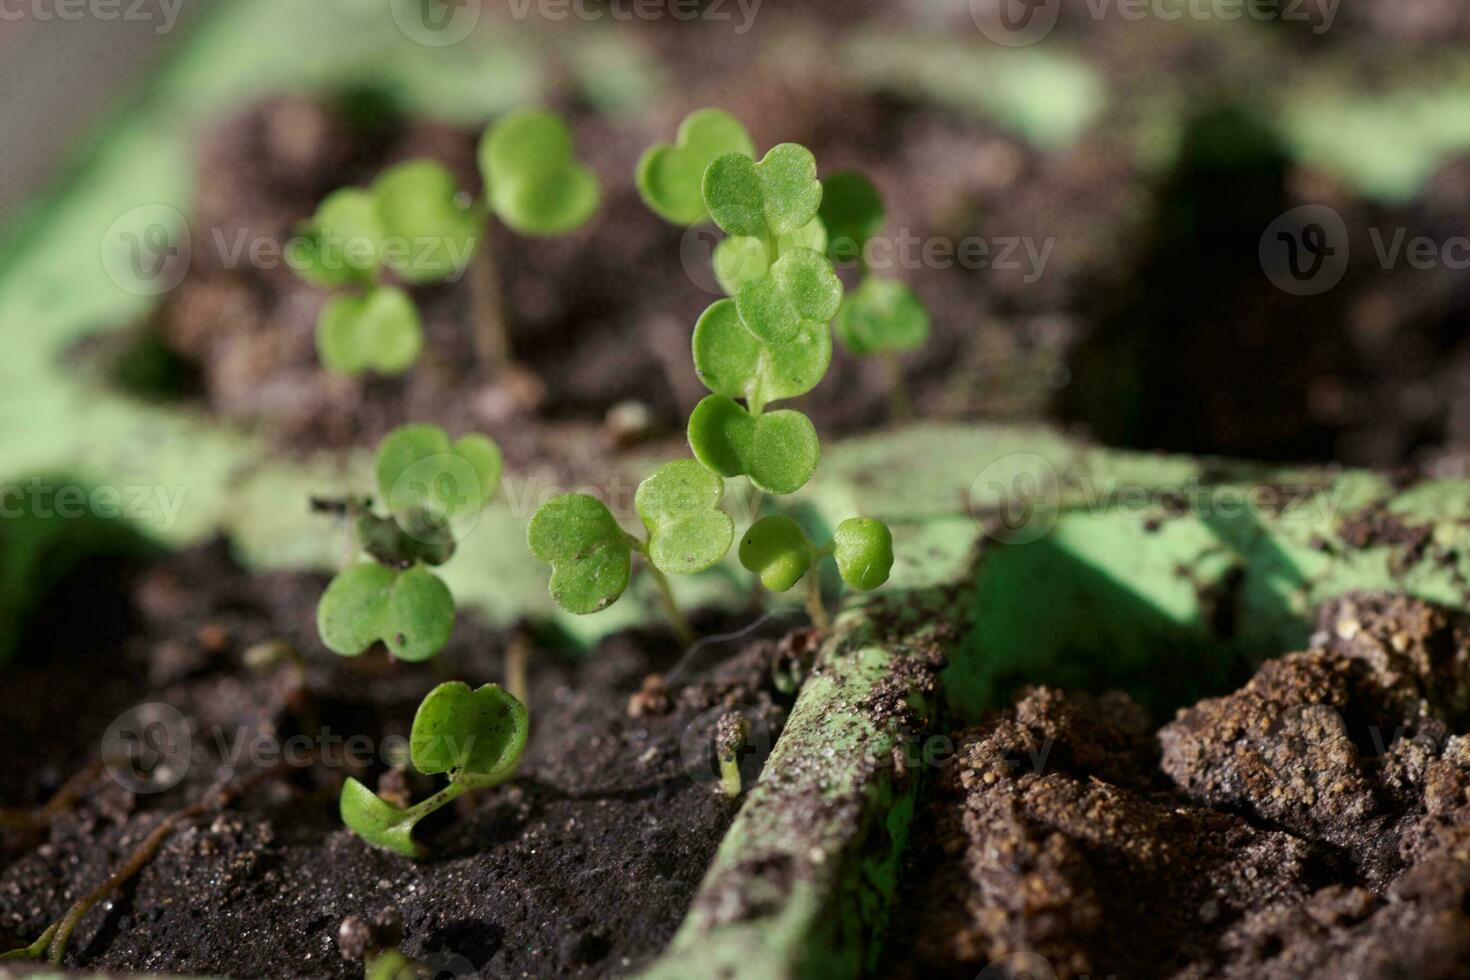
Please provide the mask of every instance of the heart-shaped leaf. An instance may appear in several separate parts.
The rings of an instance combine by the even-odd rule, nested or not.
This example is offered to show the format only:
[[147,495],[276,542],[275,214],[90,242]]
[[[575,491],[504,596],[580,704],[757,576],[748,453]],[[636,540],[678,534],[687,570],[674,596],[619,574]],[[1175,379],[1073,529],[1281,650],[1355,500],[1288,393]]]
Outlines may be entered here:
[[324,643],[339,655],[356,656],[381,639],[395,657],[408,661],[426,660],[445,646],[452,632],[455,616],[452,594],[440,579],[419,565],[400,572],[376,563],[360,563],[336,575],[321,598],[317,612],[318,629]]
[[379,443],[376,459],[376,479],[380,494],[391,511],[405,520],[418,520],[423,528],[445,527],[456,519],[479,512],[499,487],[503,459],[497,444],[482,434],[468,434],[451,443],[443,429],[430,424],[414,424],[395,429]]
[[688,439],[696,458],[707,467],[725,477],[747,475],[760,490],[777,494],[793,493],[809,481],[819,461],[820,447],[815,428],[807,416],[792,410],[782,410],[753,416],[727,396],[716,394],[704,398],[691,413],[688,426]]
[[490,780],[503,779],[514,773],[525,748],[529,731],[527,707],[497,684],[488,684],[473,690],[462,681],[441,683],[425,697],[414,718],[410,738],[410,756],[415,767],[423,773],[462,772],[476,778],[474,784],[482,787]]
[[705,108],[689,114],[679,126],[675,144],[658,144],[646,150],[637,164],[636,183],[641,196],[649,207],[666,220],[681,225],[691,225],[708,218],[702,190],[703,177],[706,169],[718,157],[732,153],[753,157],[756,149],[744,128],[734,117],[719,109]]
[[817,215],[822,195],[822,186],[816,175],[816,161],[807,149],[793,142],[774,146],[759,163],[744,154],[732,153],[716,158],[705,171],[702,189],[706,208],[717,225],[728,234],[755,237],[773,237],[793,231],[807,224]]
[[913,290],[901,281],[868,275],[856,289],[845,297],[833,323],[833,329],[838,338],[849,351],[860,356],[889,351],[909,351],[921,347],[928,338],[930,327],[929,314]]
[[324,305],[317,322],[316,339],[319,357],[324,367],[333,373],[352,374],[370,371],[385,375],[401,374],[414,364],[422,350],[423,336],[418,313],[407,294],[396,288],[375,288],[363,296],[347,295],[335,297]]
[[887,582],[894,559],[892,537],[889,529],[883,522],[870,518],[850,518],[840,523],[834,534],[834,555],[840,573],[845,582],[854,588],[865,591],[874,589]]
[[[719,242],[712,255],[712,266],[716,279],[727,295],[734,296],[745,283],[767,277],[771,262],[763,239],[739,236],[728,236]],[[780,236],[777,240],[777,258],[797,248],[809,248],[821,253],[827,250],[827,233],[820,219],[815,219],[795,231]]]
[[415,859],[424,856],[424,851],[413,839],[412,834],[415,824],[427,814],[416,811],[406,811],[385,802],[355,778],[348,777],[344,783],[339,800],[339,813],[344,824],[370,845]]
[[323,286],[334,287],[369,283],[375,278],[379,265],[379,248],[383,235],[374,195],[361,189],[345,188],[332,193],[321,202],[316,213],[300,230],[307,247],[294,268],[303,278]]
[[640,484],[635,497],[635,505],[648,531],[647,556],[656,568],[666,573],[691,574],[705,570],[721,560],[728,552],[734,537],[733,519],[719,508],[724,494],[724,481],[695,460],[685,459],[664,464]]
[[528,528],[528,545],[536,557],[551,564],[550,594],[559,605],[575,614],[588,614],[602,610],[617,600],[627,587],[631,572],[631,540],[600,500],[584,494],[566,494],[551,499],[536,512]]
[[739,549],[739,559],[744,567],[757,575],[766,589],[775,592],[783,592],[791,588],[810,568],[813,562],[813,550],[800,526],[792,518],[782,515],[770,515],[759,520],[746,532]]
[[826,373],[830,364],[832,347],[830,330],[823,323],[804,320],[790,339],[782,343],[766,344],[744,327],[733,300],[725,299],[712,304],[699,319],[694,331],[692,345],[695,368],[702,382],[713,392],[733,398],[744,398],[752,405],[763,407],[773,401],[796,397],[813,389]]
[[767,343],[784,343],[792,339],[802,328],[803,321],[814,321],[825,325],[834,317],[841,305],[842,286],[829,260],[813,249],[796,248],[778,258],[765,279],[744,283],[735,299],[740,318],[750,332]]
[[572,135],[563,120],[546,110],[528,109],[506,115],[486,132],[479,147],[479,163],[490,206],[507,226],[526,235],[556,235],[575,229],[590,219],[600,200],[600,188],[594,173],[574,157]]
[[479,237],[481,222],[449,171],[437,162],[417,159],[394,167],[383,173],[372,187],[382,232],[380,251],[383,265],[410,284],[444,280],[460,273],[469,261]]
[[823,192],[819,213],[828,233],[828,255],[836,262],[850,262],[859,258],[866,243],[880,231],[886,219],[882,200],[875,186],[865,177],[858,173],[849,171],[831,175],[823,180]]

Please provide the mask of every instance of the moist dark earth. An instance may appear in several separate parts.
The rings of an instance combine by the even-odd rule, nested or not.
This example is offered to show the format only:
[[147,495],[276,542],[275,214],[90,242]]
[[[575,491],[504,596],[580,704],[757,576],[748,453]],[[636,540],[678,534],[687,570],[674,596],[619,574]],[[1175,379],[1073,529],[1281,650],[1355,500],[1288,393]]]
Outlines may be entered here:
[[[119,714],[140,702],[167,702],[182,711],[193,727],[193,761],[181,783],[164,793],[134,794],[103,772],[87,783],[82,799],[35,838],[8,831],[0,857],[0,948],[30,942],[76,898],[101,883],[164,815],[198,799],[222,780],[277,759],[248,752],[234,775],[220,761],[260,734],[288,747],[302,733],[335,733],[313,741],[318,761],[279,769],[225,809],[179,828],[141,874],[88,916],[72,940],[66,963],[75,968],[257,977],[361,975],[362,965],[344,959],[337,936],[345,918],[401,917],[404,952],[435,966],[496,977],[595,976],[632,971],[662,950],[680,921],[737,806],[714,791],[714,766],[696,750],[712,745],[720,704],[749,704],[778,731],[786,711],[768,685],[779,643],[756,630],[687,671],[661,712],[630,718],[629,700],[650,672],[669,670],[680,652],[673,638],[655,629],[614,635],[579,663],[538,647],[531,658],[532,737],[519,777],[508,785],[462,797],[456,810],[437,814],[419,828],[433,856],[418,863],[370,848],[341,826],[335,798],[346,774],[421,798],[433,785],[415,775],[406,785],[378,759],[385,737],[406,736],[417,701],[439,679],[499,683],[508,633],[491,631],[463,616],[436,666],[388,663],[385,655],[338,659],[319,645],[312,615],[323,580],[297,575],[245,575],[231,564],[221,543],[139,570],[92,570],[70,581],[35,623],[27,653],[6,675],[6,689],[28,692],[0,712],[0,735],[18,751],[0,774],[0,799],[6,808],[37,807],[96,756],[104,731]],[[289,643],[303,659],[263,671],[244,667],[248,651],[269,643]],[[681,754],[680,735],[698,720],[693,752]],[[700,621],[710,635],[741,622]]]
[[1185,708],[1161,727],[1122,692],[1094,696],[1036,687],[978,726],[955,734],[957,753],[941,772],[914,832],[918,846],[893,930],[892,976],[972,977],[988,964],[1037,977],[1462,977],[1470,948],[1470,742],[1463,736],[1470,707],[1470,620],[1411,599],[1355,596],[1327,605],[1311,649],[1269,661],[1238,691]]

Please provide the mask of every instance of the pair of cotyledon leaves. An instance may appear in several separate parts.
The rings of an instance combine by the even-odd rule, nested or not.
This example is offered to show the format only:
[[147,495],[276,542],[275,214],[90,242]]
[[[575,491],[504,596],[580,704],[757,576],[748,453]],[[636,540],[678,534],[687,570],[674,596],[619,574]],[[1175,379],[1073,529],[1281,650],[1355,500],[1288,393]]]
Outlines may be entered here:
[[398,659],[418,661],[431,657],[447,643],[454,624],[454,604],[449,588],[425,566],[448,559],[456,525],[478,513],[499,485],[502,463],[500,451],[491,439],[474,433],[451,442],[443,430],[431,425],[409,425],[390,433],[379,446],[375,465],[378,490],[389,511],[390,519],[372,518],[375,527],[394,529],[396,555],[391,558],[364,542],[381,560],[355,564],[337,575],[322,596],[317,609],[318,628],[324,643],[338,655],[356,656],[381,640]]
[[[410,762],[425,775],[448,773],[452,781],[467,789],[490,787],[513,776],[526,746],[529,732],[528,710],[520,701],[493,683],[474,690],[458,681],[439,684],[421,702],[412,725],[409,743]],[[400,808],[384,801],[355,778],[345,780],[339,803],[340,816],[348,827],[372,845],[411,857],[422,857],[422,850],[411,835],[415,825],[437,807]]]
[[[443,280],[459,274],[471,258],[483,225],[483,212],[461,190],[450,171],[432,160],[415,160],[390,168],[367,189],[347,188],[328,195],[307,227],[305,260],[300,269],[302,276],[328,287],[361,287],[366,293],[337,296],[326,305],[318,321],[317,343],[323,365],[337,373],[400,373],[415,363],[424,343],[417,308],[400,288],[378,284],[384,270],[411,285]],[[515,231],[530,235],[555,235],[581,226],[597,208],[601,191],[591,170],[575,159],[570,131],[557,116],[541,110],[525,110],[505,116],[485,132],[477,153],[488,209]]]
[[662,573],[693,574],[711,567],[727,554],[735,537],[733,519],[719,507],[724,495],[724,481],[695,460],[685,459],[663,464],[641,483],[635,495],[635,507],[649,535],[641,544],[623,531],[604,503],[586,494],[567,494],[551,499],[536,512],[528,528],[528,545],[535,556],[553,566],[549,589],[554,601],[572,613],[585,614],[600,611],[615,602],[625,590],[631,577],[632,551],[641,549],[650,563]]
[[746,569],[758,575],[763,585],[771,591],[786,591],[796,584],[820,557],[830,552],[834,557],[843,580],[854,588],[865,591],[874,589],[886,582],[894,560],[891,533],[881,521],[869,518],[850,518],[838,525],[830,549],[819,550],[812,545],[798,523],[785,515],[770,515],[756,522],[743,536],[739,549],[739,559]]

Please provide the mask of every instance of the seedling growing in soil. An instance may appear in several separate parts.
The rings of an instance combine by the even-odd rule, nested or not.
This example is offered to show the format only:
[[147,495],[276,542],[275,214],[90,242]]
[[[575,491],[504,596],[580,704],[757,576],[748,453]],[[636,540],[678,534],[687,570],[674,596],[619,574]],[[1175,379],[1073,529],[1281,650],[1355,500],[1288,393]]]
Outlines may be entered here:
[[469,434],[452,443],[442,429],[431,425],[409,425],[390,433],[380,444],[376,459],[376,483],[388,514],[380,516],[366,502],[351,500],[342,507],[354,524],[357,544],[373,560],[354,563],[333,578],[319,602],[317,618],[320,635],[327,647],[344,656],[357,656],[381,640],[399,660],[422,661],[434,655],[447,643],[455,620],[454,602],[447,585],[429,569],[447,562],[454,553],[456,524],[480,511],[498,486],[502,465],[499,449],[487,436]]
[[547,236],[570,232],[584,223],[599,206],[600,188],[591,170],[575,159],[570,131],[558,117],[543,110],[525,110],[503,117],[483,134],[477,158],[485,192],[478,201],[461,189],[448,169],[431,160],[413,160],[388,169],[368,189],[344,188],[326,197],[304,229],[310,247],[299,271],[304,278],[340,292],[324,306],[317,324],[317,348],[324,367],[337,374],[401,374],[416,362],[423,348],[423,326],[413,301],[399,285],[416,286],[458,278],[474,260],[472,291],[477,345],[481,359],[496,369],[509,365],[510,353],[499,275],[491,248],[480,241],[486,222],[492,213],[511,229],[524,235]]
[[[733,541],[733,520],[720,509],[725,478],[745,476],[759,494],[791,494],[810,482],[820,459],[820,442],[811,420],[794,409],[767,410],[772,402],[806,394],[829,370],[832,348],[829,324],[843,303],[843,287],[825,251],[828,238],[818,215],[824,193],[811,152],[795,143],[777,145],[756,161],[753,141],[734,118],[718,110],[704,108],[684,119],[675,143],[652,147],[640,161],[636,177],[640,193],[654,211],[676,224],[693,224],[710,219],[729,236],[719,246],[736,264],[715,264],[730,297],[713,303],[696,323],[691,346],[696,372],[710,392],[691,412],[686,433],[695,458],[663,465],[639,487],[635,504],[649,534],[645,542],[625,532],[604,505],[588,495],[566,495],[547,502],[532,520],[527,539],[534,554],[552,565],[551,595],[566,610],[583,615],[605,609],[623,594],[630,578],[632,552],[642,553],[670,616],[686,643],[694,638],[670,591],[665,573],[692,575],[724,559]],[[828,622],[817,591],[813,619]]]
[[845,171],[824,179],[820,217],[827,233],[827,254],[838,263],[858,262],[864,276],[856,289],[846,295],[832,325],[838,338],[851,353],[860,356],[879,355],[889,365],[891,412],[898,419],[912,415],[898,354],[922,347],[930,332],[929,313],[912,289],[901,281],[876,275],[870,267],[868,243],[881,229],[886,218],[879,191],[863,175]]
[[539,509],[528,527],[528,544],[534,555],[553,566],[549,589],[554,601],[572,613],[589,614],[608,607],[623,594],[631,578],[632,553],[641,554],[673,624],[683,640],[692,642],[695,635],[674,600],[666,574],[694,574],[713,566],[728,553],[734,538],[734,520],[720,508],[725,488],[722,480],[695,461],[686,459],[663,464],[638,486],[634,504],[648,534],[644,540],[626,533],[602,502],[586,494],[567,494],[553,498]]
[[340,799],[340,813],[345,824],[371,845],[413,858],[423,857],[423,848],[413,840],[412,831],[418,822],[470,790],[489,788],[513,778],[526,745],[529,729],[527,707],[497,685],[489,684],[474,690],[458,681],[440,684],[427,695],[416,712],[410,735],[410,759],[415,768],[426,775],[448,774],[449,784],[418,804],[403,809],[378,797],[362,783],[350,776],[344,784]]
[[756,522],[745,534],[739,548],[739,559],[746,569],[758,575],[763,585],[774,593],[788,591],[805,575],[807,582],[807,607],[814,623],[825,630],[829,624],[820,591],[820,572],[814,566],[824,557],[833,556],[843,581],[853,588],[863,591],[875,589],[887,581],[894,560],[891,533],[885,524],[870,518],[849,518],[838,525],[833,540],[819,547],[810,541],[795,520],[783,515],[770,515]]

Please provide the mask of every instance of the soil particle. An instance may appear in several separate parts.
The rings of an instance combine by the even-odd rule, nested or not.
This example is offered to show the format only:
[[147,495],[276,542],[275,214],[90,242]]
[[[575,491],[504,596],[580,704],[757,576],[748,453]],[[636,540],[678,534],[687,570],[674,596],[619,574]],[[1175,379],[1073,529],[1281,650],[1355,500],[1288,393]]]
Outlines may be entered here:
[[[315,635],[313,608],[324,582],[316,577],[281,574],[250,576],[234,567],[221,544],[166,560],[113,587],[128,594],[128,620],[61,650],[29,649],[6,679],[34,696],[0,715],[0,738],[38,748],[0,769],[0,797],[6,806],[37,807],[92,757],[111,719],[139,702],[167,702],[189,719],[193,748],[181,782],[161,793],[135,794],[104,774],[37,841],[8,836],[0,853],[0,938],[27,942],[109,873],[158,821],[227,777],[235,750],[251,766],[256,743],[288,747],[304,737],[323,761],[287,767],[214,819],[180,828],[136,879],[82,921],[66,959],[70,968],[243,976],[353,976],[362,968],[347,960],[372,947],[395,916],[401,923],[403,953],[431,963],[466,963],[482,976],[595,976],[632,971],[659,953],[680,922],[736,808],[690,771],[700,760],[680,744],[687,728],[736,704],[775,737],[785,720],[783,702],[769,685],[778,636],[756,632],[722,661],[673,689],[666,714],[629,719],[626,704],[647,674],[669,670],[680,650],[663,631],[632,631],[609,638],[581,661],[536,649],[530,670],[531,744],[515,782],[465,796],[419,828],[431,858],[417,863],[372,849],[341,827],[335,798],[346,774],[422,799],[433,781],[384,765],[389,736],[406,736],[418,699],[444,675],[476,684],[503,680],[502,653],[510,637],[462,616],[450,645],[432,665],[391,664],[370,653],[349,661],[324,651]],[[245,664],[247,652],[267,642],[290,645],[271,670]],[[176,647],[200,653],[187,668],[154,669],[177,660]],[[699,624],[717,632],[739,624],[707,621]],[[713,736],[693,743],[713,754]],[[758,774],[763,755],[743,760]]]
[[1155,733],[1144,710],[1119,693],[1095,697],[1041,688],[1023,692],[1013,705],[956,736],[959,751],[936,779],[932,799],[918,816],[910,873],[891,932],[889,962],[895,976],[971,976],[990,963],[1024,966],[1038,956],[1061,978],[1089,975],[1197,977],[1460,977],[1470,948],[1470,742],[1462,737],[1470,678],[1470,619],[1403,597],[1351,596],[1326,605],[1313,648],[1268,662],[1238,692],[1184,709]]

